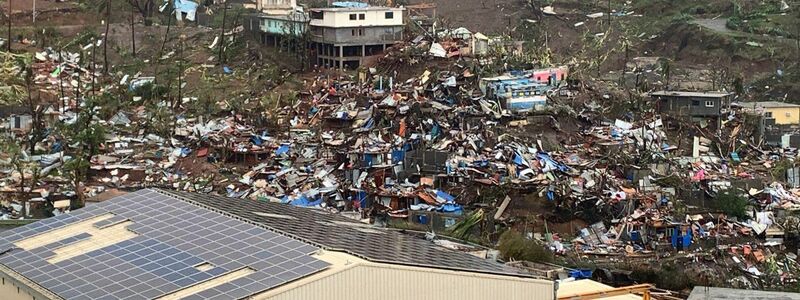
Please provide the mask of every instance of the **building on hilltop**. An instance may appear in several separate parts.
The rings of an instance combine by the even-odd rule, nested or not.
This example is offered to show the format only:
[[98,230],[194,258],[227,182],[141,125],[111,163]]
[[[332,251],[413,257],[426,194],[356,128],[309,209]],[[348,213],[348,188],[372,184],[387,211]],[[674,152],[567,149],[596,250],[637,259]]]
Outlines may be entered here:
[[343,69],[347,68],[354,69],[364,63],[365,58],[382,53],[385,49],[402,40],[405,26],[404,15],[405,8],[367,6],[350,3],[339,7],[310,9],[310,32],[318,64],[330,67]]

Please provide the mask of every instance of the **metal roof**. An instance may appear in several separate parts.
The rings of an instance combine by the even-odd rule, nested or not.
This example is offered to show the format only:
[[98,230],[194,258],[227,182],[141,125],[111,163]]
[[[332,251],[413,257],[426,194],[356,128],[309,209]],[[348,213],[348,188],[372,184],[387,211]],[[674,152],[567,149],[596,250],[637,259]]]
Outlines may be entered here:
[[742,107],[747,108],[781,108],[800,107],[800,105],[796,104],[783,102],[773,101],[767,101],[763,102],[757,102],[743,103],[739,103]]
[[699,97],[718,98],[733,95],[732,93],[720,92],[698,92],[676,91],[658,91],[649,94],[652,96],[666,96],[689,97]]
[[[319,248],[253,224],[212,211],[154,190],[141,190],[65,214],[6,231],[0,239],[0,264],[64,299],[97,299],[104,297],[119,299],[150,299],[166,295],[246,269],[248,274],[190,295],[192,299],[207,299],[221,297],[233,299],[247,297],[326,269],[330,264],[310,256]],[[120,230],[109,235],[111,227]]]
[[210,195],[160,190],[163,193],[185,199],[265,226],[308,243],[333,251],[340,251],[375,262],[493,274],[523,277],[532,277],[519,270],[494,261],[480,258],[467,253],[450,250],[418,237],[392,230],[379,229],[343,216],[316,209],[295,207],[287,204],[264,202]]
[[687,300],[727,300],[725,299],[736,300],[800,300],[800,293],[777,292],[724,288],[695,286]]

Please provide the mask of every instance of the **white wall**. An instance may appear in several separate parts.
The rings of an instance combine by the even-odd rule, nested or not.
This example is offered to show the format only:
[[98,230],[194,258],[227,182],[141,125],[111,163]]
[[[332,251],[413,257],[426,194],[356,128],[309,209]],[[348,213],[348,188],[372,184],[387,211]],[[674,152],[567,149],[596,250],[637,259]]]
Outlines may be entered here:
[[552,281],[519,278],[424,268],[379,264],[366,262],[338,271],[334,271],[329,275],[313,275],[307,280],[303,279],[252,297],[249,299],[266,300],[295,300],[316,299],[339,300],[405,300],[409,299],[420,300],[484,300],[491,299],[514,300],[554,300],[554,285]]
[[[387,26],[403,26],[403,8],[388,8],[377,10],[372,8],[367,10],[349,9],[351,10],[332,10],[324,11],[324,18],[321,20],[311,20],[311,25],[316,26],[340,28],[347,27]],[[386,12],[393,12],[394,15],[392,19],[386,19]],[[356,20],[350,20],[350,14],[356,14]],[[359,15],[364,15],[364,20],[360,20]]]

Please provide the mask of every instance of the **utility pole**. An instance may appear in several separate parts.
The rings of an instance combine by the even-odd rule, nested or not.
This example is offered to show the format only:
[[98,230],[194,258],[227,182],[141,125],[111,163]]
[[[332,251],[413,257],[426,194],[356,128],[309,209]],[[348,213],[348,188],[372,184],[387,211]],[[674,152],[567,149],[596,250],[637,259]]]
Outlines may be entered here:
[[108,39],[110,23],[110,10],[111,2],[112,1],[108,0],[106,2],[105,31],[104,39],[103,43],[104,49],[104,63],[103,74],[107,74],[109,70],[108,61],[107,51],[108,43]]
[[130,18],[131,35],[132,49],[132,54],[135,59],[136,57],[136,47],[135,36],[134,17],[134,13],[133,9],[131,9]]
[[32,22],[35,26],[36,16],[36,0],[33,0],[32,3]]
[[10,54],[11,50],[11,42],[12,44],[11,37],[11,23],[12,9],[12,5],[11,7],[12,1],[8,0],[8,4],[7,23],[7,50]]
[[224,5],[222,24],[220,34],[220,41],[218,53],[218,57],[221,66],[224,62],[223,56],[223,52],[225,41],[224,42],[225,29],[227,12],[228,8],[227,1],[223,1],[223,7]]

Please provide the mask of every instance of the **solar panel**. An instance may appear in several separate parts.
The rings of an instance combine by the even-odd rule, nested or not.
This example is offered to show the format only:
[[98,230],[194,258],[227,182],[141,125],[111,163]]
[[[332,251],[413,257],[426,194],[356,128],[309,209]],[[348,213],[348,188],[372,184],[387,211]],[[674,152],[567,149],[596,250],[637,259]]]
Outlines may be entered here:
[[[13,244],[30,237],[81,221],[112,213],[113,217],[91,224],[100,230],[128,220],[134,223],[127,227],[138,233],[136,237],[51,264],[46,261],[55,254],[51,251],[73,243],[92,239],[91,235],[83,233],[29,250],[16,249],[0,256],[0,263],[33,280],[43,287],[66,299],[95,299],[106,297],[117,299],[150,299],[173,292],[245,267],[252,268],[256,272],[239,279],[242,286],[227,284],[197,294],[203,299],[221,295],[245,297],[300,278],[307,272],[319,272],[330,265],[308,255],[317,248],[265,229],[230,218],[152,190],[143,190],[66,214],[7,231],[0,240],[0,249],[18,248]],[[211,270],[202,271],[193,267],[206,261],[214,266]],[[265,271],[269,266],[282,274],[279,278]]]
[[[342,216],[313,209],[300,208],[282,204],[206,195],[172,191],[159,191],[164,193],[184,198],[212,208],[221,210],[231,214],[266,226],[307,242],[295,247],[291,245],[296,241],[288,243],[275,243],[283,253],[311,253],[317,250],[310,243],[335,251],[343,251],[370,261],[496,274],[520,276],[529,276],[515,269],[493,261],[484,259],[462,252],[454,251],[440,247],[419,237],[386,230],[359,231],[365,225]],[[276,218],[253,213],[255,212],[292,217],[290,218]],[[284,247],[297,250],[297,252],[288,251]]]

